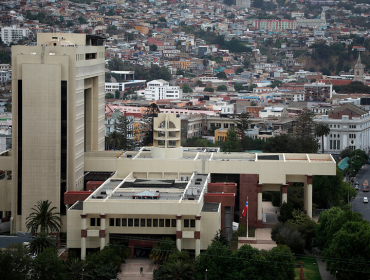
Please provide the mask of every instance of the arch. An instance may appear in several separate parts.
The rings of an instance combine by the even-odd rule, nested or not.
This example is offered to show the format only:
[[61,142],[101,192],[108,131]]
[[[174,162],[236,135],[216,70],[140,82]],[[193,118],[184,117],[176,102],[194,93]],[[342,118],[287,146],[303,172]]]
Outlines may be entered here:
[[176,128],[175,124],[171,121],[168,121],[168,128]]

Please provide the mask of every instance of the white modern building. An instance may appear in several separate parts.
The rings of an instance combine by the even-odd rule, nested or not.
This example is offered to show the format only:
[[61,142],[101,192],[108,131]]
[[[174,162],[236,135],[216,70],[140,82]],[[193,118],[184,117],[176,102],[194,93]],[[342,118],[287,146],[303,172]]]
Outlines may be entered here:
[[259,116],[260,118],[277,117],[286,117],[288,116],[288,112],[287,112],[286,108],[282,107],[277,107],[271,106],[273,107],[265,107],[263,110],[259,111]]
[[182,98],[182,89],[178,86],[170,86],[168,82],[164,80],[160,79],[159,80],[155,80],[148,82],[145,91],[141,92],[141,95],[144,95],[145,99],[151,101],[163,99],[178,99]]
[[15,26],[11,26],[13,27],[2,27],[1,30],[1,39],[5,44],[16,43],[20,40],[21,40],[25,37],[27,37],[30,32],[31,31],[27,28],[19,28]]

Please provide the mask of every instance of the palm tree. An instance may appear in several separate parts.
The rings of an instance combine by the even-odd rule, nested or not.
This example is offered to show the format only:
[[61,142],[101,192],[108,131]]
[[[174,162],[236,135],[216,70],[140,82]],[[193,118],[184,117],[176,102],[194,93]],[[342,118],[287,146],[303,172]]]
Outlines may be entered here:
[[175,262],[169,262],[162,266],[162,279],[175,279],[188,280],[193,279],[192,274],[193,273],[191,264],[180,261],[182,260],[178,260]]
[[151,251],[150,255],[149,255],[153,260],[154,261],[161,264],[164,261],[166,261],[171,253],[178,251],[173,240],[167,237],[168,238],[164,238],[157,243]]
[[322,138],[321,144],[322,148],[322,154],[324,154],[324,136],[327,136],[330,132],[330,128],[328,124],[322,122],[318,122],[315,126],[315,135]]
[[26,226],[27,230],[31,230],[32,235],[33,234],[37,233],[40,226],[40,233],[46,235],[51,232],[59,232],[62,222],[61,223],[60,213],[53,212],[58,208],[54,207],[50,208],[51,202],[46,200],[44,201],[38,201],[36,207],[32,208],[33,212],[26,218]]
[[79,258],[73,258],[75,259],[71,259],[66,262],[66,266],[68,279],[73,280],[77,280],[81,279],[82,275],[87,276],[89,276],[84,271],[86,264],[84,261],[77,259]]
[[57,243],[56,236],[48,236],[48,235],[44,233],[40,233],[39,235],[33,236],[30,242],[29,247],[31,254],[38,255],[44,251],[45,249],[50,248],[54,249],[56,252],[57,248]]

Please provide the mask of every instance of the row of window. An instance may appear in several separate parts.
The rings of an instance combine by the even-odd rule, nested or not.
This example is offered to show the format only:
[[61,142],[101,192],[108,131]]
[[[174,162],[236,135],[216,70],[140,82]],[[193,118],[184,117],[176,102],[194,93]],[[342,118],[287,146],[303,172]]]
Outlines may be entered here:
[[[176,227],[176,219],[150,219],[128,218],[110,218],[109,221],[109,226],[124,227]],[[195,219],[185,219],[184,218],[183,223],[184,228],[195,228]],[[90,226],[94,227],[95,226],[96,226],[100,227],[101,223],[101,219],[99,218],[90,218]]]

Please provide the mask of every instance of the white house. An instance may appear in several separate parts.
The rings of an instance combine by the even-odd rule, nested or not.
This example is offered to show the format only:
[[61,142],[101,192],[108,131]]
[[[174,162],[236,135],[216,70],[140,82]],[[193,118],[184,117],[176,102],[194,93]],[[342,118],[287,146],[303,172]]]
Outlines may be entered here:
[[260,118],[277,117],[286,117],[288,116],[288,112],[287,112],[286,108],[282,107],[277,107],[271,106],[273,107],[265,107],[263,110],[259,111],[259,116]]
[[151,101],[163,99],[178,99],[182,98],[182,89],[178,86],[170,86],[168,82],[164,80],[160,79],[158,80],[154,80],[147,83],[147,86],[144,92],[141,92],[142,95],[144,95],[145,99]]

